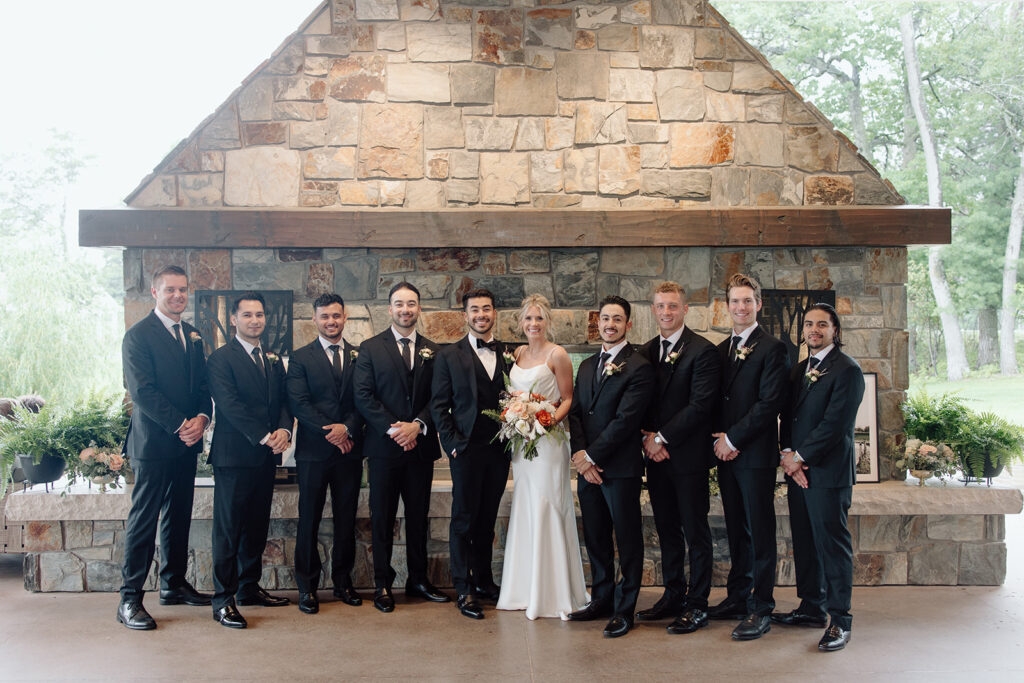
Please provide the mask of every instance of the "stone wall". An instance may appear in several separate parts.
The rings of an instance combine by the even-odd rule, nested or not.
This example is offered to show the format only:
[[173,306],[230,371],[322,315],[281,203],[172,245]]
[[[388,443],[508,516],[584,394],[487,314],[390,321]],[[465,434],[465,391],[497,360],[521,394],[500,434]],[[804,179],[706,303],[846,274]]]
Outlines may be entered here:
[[[928,514],[912,503],[902,485],[893,483],[883,486],[857,486],[849,522],[854,548],[854,584],[860,586],[891,585],[999,585],[1004,581],[1006,565],[1004,514]],[[120,588],[124,533],[124,520],[100,521],[43,521],[26,523],[24,573],[27,591],[116,591]],[[293,570],[297,518],[273,518],[264,558],[262,585],[269,589],[296,589]],[[429,567],[432,583],[450,588],[448,541],[450,495],[447,490],[435,491],[431,503]],[[211,520],[206,516],[192,521],[187,579],[200,590],[212,590]],[[353,581],[358,588],[373,587],[369,521],[364,490],[357,525],[357,550]],[[795,580],[787,505],[784,497],[776,502],[778,542],[777,585],[794,585]],[[645,491],[643,495],[644,586],[662,585],[661,564],[654,521]],[[720,499],[714,497],[709,519],[714,539],[714,586],[724,586],[729,568],[728,545]],[[398,573],[395,585],[401,587],[406,579],[404,526],[400,517],[397,522],[393,565]],[[508,494],[498,518],[494,570],[499,583],[508,518]],[[319,539],[321,556],[328,558],[333,544],[331,519],[323,521]],[[279,488],[274,506],[294,509],[297,493],[294,486]],[[984,498],[990,491],[960,489],[935,491],[933,495],[947,498],[962,491]],[[198,507],[207,508],[213,499],[209,489],[197,491]],[[157,588],[156,561],[146,583],[147,591]],[[890,514],[859,514],[872,508],[872,498],[877,498],[876,510]],[[894,514],[893,504],[911,509],[909,514]],[[1012,493],[1016,512],[1020,509],[1020,493]],[[586,550],[582,547],[585,570],[590,581]],[[324,573],[323,585],[330,586],[330,574]]]

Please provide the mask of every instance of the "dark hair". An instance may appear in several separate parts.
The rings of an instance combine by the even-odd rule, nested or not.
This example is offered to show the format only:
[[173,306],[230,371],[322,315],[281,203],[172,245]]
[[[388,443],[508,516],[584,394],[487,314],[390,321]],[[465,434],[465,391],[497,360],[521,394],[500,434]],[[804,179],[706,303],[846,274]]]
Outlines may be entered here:
[[317,297],[313,303],[314,313],[316,309],[326,307],[336,303],[338,304],[344,309],[345,305],[341,296],[335,293],[325,293]]
[[157,283],[167,275],[179,275],[188,278],[186,271],[181,267],[174,265],[167,265],[154,272],[151,281],[151,286],[155,289]]
[[805,315],[814,310],[818,310],[826,312],[830,316],[832,324],[835,328],[835,332],[833,340],[834,345],[838,348],[843,346],[841,339],[841,326],[839,317],[837,312],[833,306],[827,303],[821,302],[809,305],[803,314]]
[[631,304],[625,299],[616,295],[609,295],[600,300],[598,308],[599,312],[607,305],[617,305],[623,308],[624,312],[625,312],[627,321],[630,319],[631,313]]
[[467,306],[469,300],[473,298],[489,298],[491,302],[492,307],[496,306],[494,294],[489,290],[485,288],[478,288],[467,291],[462,297],[462,305],[464,310]]
[[414,285],[406,281],[402,281],[396,284],[389,290],[388,298],[389,304],[394,293],[402,289],[407,289],[415,293],[418,301],[420,298],[420,292]]
[[726,294],[728,299],[732,288],[741,287],[746,287],[752,289],[755,300],[759,303],[762,301],[761,288],[758,282],[751,276],[741,273],[736,273],[726,282]]
[[237,298],[234,300],[231,312],[232,315],[237,314],[241,301],[259,301],[265,312],[266,304],[263,296],[257,292],[250,290],[243,293]]

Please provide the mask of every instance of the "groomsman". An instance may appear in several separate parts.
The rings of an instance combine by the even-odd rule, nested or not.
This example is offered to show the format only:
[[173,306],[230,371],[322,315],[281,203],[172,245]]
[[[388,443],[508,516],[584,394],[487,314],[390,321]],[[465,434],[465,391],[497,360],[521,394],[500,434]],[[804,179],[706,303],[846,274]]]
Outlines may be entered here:
[[731,560],[726,599],[709,610],[710,618],[736,618],[744,620],[732,631],[733,640],[750,640],[758,638],[770,629],[770,615],[775,605],[773,594],[777,558],[774,495],[778,458],[778,417],[787,396],[788,354],[783,342],[767,333],[757,323],[757,313],[762,306],[760,285],[755,279],[743,274],[734,274],[727,284],[728,309],[732,322],[732,335],[717,346],[723,370],[718,408],[715,418],[714,450],[718,463],[718,477],[724,510]]
[[427,574],[428,513],[434,461],[440,458],[438,439],[433,430],[429,407],[433,369],[439,346],[415,331],[420,310],[418,288],[402,281],[390,289],[388,310],[393,322],[387,330],[363,343],[356,364],[354,381],[356,404],[366,420],[366,452],[369,464],[370,506],[375,588],[374,607],[383,612],[392,612],[395,606],[391,590],[396,574],[391,565],[394,529],[400,496],[405,510],[407,569],[406,595],[413,595],[435,602],[450,602],[449,598],[430,583]]
[[277,457],[287,448],[291,437],[292,418],[288,411],[284,368],[278,357],[261,349],[261,340],[266,324],[264,298],[251,290],[234,301],[230,320],[236,331],[235,338],[211,354],[208,360],[209,382],[216,409],[216,418],[209,460],[214,469],[215,480],[212,541],[215,592],[212,602],[214,619],[225,627],[246,628],[247,623],[236,605],[285,606],[289,599],[271,595],[258,584],[262,574],[262,559],[267,539]]
[[822,652],[843,649],[850,639],[852,620],[850,613],[853,569],[851,536],[847,524],[856,467],[854,432],[856,416],[865,388],[862,371],[856,362],[842,351],[840,320],[834,308],[828,304],[818,303],[809,307],[804,317],[803,334],[809,356],[791,370],[789,399],[781,416],[781,464],[787,475],[789,508],[793,539],[797,589],[800,605],[789,613],[771,615],[773,620],[788,625],[824,626],[826,611],[831,621],[817,645]]
[[126,524],[124,558],[117,620],[134,631],[156,629],[156,623],[143,606],[144,584],[155,554],[155,538],[159,523],[161,556],[159,579],[161,604],[210,605],[210,595],[198,593],[185,579],[197,457],[202,447],[201,440],[212,414],[202,342],[195,328],[180,319],[188,303],[188,280],[184,270],[174,265],[159,269],[152,277],[151,293],[155,301],[154,311],[127,331],[121,348],[126,386],[133,402],[132,417],[125,447],[137,479],[131,495],[131,507]]
[[323,294],[314,301],[314,322],[318,331],[318,338],[294,352],[288,365],[287,392],[291,410],[298,422],[295,458],[299,485],[299,513],[295,557],[295,574],[299,592],[299,610],[310,615],[319,612],[318,589],[322,572],[318,535],[328,489],[331,493],[334,536],[330,567],[334,596],[348,605],[359,606],[363,601],[353,587],[351,575],[355,558],[355,522],[363,469],[363,418],[355,406],[353,377],[358,350],[343,338],[346,316],[343,298],[336,294]]
[[462,301],[469,333],[461,340],[442,349],[437,358],[433,376],[431,414],[444,451],[449,456],[452,479],[452,508],[449,534],[452,578],[457,595],[457,607],[464,616],[480,620],[485,617],[476,597],[497,601],[500,589],[494,582],[491,568],[495,525],[499,504],[506,487],[510,463],[501,443],[491,443],[498,431],[498,423],[482,414],[485,409],[497,410],[507,370],[503,356],[505,347],[492,336],[497,314],[492,293],[485,289],[476,289],[463,294]]
[[[675,617],[666,629],[673,634],[691,633],[708,624],[708,597],[710,592],[713,557],[712,539],[707,517],[710,503],[709,477],[712,455],[708,432],[719,387],[720,361],[713,344],[686,327],[683,321],[688,309],[684,289],[675,282],[664,282],[656,287],[651,306],[661,333],[640,348],[640,353],[656,367],[657,381],[645,420],[643,444],[649,493],[660,544],[665,591],[654,606],[637,614],[641,621]],[[686,576],[686,551],[689,547],[689,582]]]
[[[592,569],[592,601],[585,607],[569,615],[570,621],[587,621],[611,616],[603,632],[605,637],[621,637],[631,630],[642,577],[643,547],[640,494],[643,471],[639,430],[654,389],[655,373],[647,360],[627,343],[626,336],[631,326],[631,305],[619,296],[608,296],[600,302],[598,327],[603,343],[601,351],[583,361],[578,370],[570,414],[572,461],[579,474],[577,491],[583,518],[584,538]],[[617,543],[621,580],[615,581],[615,555]]]

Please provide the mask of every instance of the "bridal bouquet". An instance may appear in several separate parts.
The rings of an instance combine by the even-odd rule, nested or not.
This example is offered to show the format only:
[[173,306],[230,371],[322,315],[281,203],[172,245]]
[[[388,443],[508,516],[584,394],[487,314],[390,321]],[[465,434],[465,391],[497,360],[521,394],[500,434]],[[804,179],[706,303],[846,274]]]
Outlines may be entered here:
[[531,460],[535,457],[540,438],[547,435],[558,440],[564,440],[565,436],[563,428],[554,424],[554,414],[558,405],[539,393],[513,390],[508,390],[506,381],[506,391],[502,393],[499,403],[499,411],[491,410],[481,411],[484,415],[493,419],[499,423],[500,427],[495,439],[505,442],[505,450],[510,453],[521,447],[524,459]]

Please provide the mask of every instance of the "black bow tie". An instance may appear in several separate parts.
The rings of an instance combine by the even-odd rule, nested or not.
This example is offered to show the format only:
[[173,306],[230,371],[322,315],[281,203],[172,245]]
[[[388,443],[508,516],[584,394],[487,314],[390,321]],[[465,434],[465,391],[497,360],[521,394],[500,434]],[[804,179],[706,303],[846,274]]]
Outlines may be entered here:
[[477,337],[476,342],[476,348],[478,349],[487,348],[496,353],[497,345],[497,340],[492,340],[487,342]]

